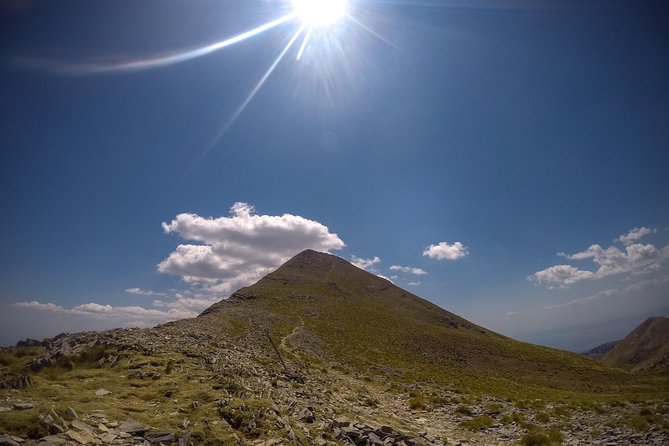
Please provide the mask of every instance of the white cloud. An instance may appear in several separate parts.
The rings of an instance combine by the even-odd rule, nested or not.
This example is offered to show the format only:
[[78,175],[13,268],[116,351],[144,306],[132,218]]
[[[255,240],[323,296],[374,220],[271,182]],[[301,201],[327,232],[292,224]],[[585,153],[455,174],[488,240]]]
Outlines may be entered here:
[[394,283],[392,279],[382,274],[377,274],[376,273],[377,277],[379,277],[388,281],[392,283]]
[[165,293],[160,292],[156,292],[148,290],[143,290],[139,288],[127,288],[129,289],[125,289],[125,292],[136,295],[147,296],[165,296]]
[[205,297],[187,297],[177,294],[175,300],[168,302],[161,300],[153,300],[153,308],[147,308],[140,306],[113,306],[108,304],[90,303],[81,304],[70,308],[66,308],[50,303],[45,304],[36,301],[15,303],[14,306],[27,309],[67,314],[93,319],[109,321],[125,326],[150,326],[169,321],[194,317],[213,304],[219,301],[219,298]]
[[562,287],[566,287],[578,281],[589,278],[594,274],[590,271],[584,271],[570,265],[559,264],[539,271],[528,277],[529,280],[533,281],[537,284],[546,284],[549,288]]
[[289,214],[279,216],[255,215],[251,204],[237,202],[230,208],[230,217],[206,218],[186,213],[177,215],[173,221],[161,224],[165,233],[175,233],[183,239],[201,243],[197,244],[180,244],[168,257],[158,264],[157,271],[179,276],[187,283],[198,286],[200,290],[220,296],[228,294],[238,288],[249,285],[276,268],[296,254],[306,249],[326,252],[343,248],[345,244],[339,237],[319,222]]
[[656,271],[662,268],[664,263],[669,259],[669,245],[659,249],[651,244],[634,243],[634,241],[646,234],[650,233],[651,229],[645,228],[636,228],[616,239],[626,244],[623,250],[613,245],[605,248],[597,244],[592,245],[584,251],[573,254],[558,253],[558,255],[570,260],[590,260],[598,267],[593,270],[585,270],[569,265],[555,265],[530,275],[527,279],[538,285],[543,284],[550,288],[561,287],[563,288],[583,280],[598,280],[609,276],[621,274],[636,275]]
[[59,306],[52,303],[46,303],[46,304],[35,301],[29,302],[21,302],[13,304],[18,307],[29,309],[62,313],[67,312],[66,308]]
[[409,286],[417,286],[421,284],[421,282],[419,281],[414,281],[416,282],[410,282],[406,284]]
[[652,233],[656,233],[658,231],[653,228],[643,227],[632,228],[627,234],[620,235],[615,241],[619,241],[626,245],[628,245],[638,240],[644,236]]
[[421,275],[427,275],[428,273],[424,270],[420,268],[405,266],[393,265],[388,269],[395,271],[400,271],[408,274]]
[[450,260],[455,260],[466,256],[469,254],[468,249],[461,242],[457,241],[452,244],[445,242],[441,242],[435,245],[434,244],[430,245],[424,250],[423,255],[434,259],[443,260],[443,259]]
[[601,291],[593,295],[575,299],[555,305],[544,306],[542,309],[546,310],[550,310],[567,307],[580,304],[586,304],[591,303],[615,296],[632,297],[636,293],[638,293],[648,289],[659,288],[666,288],[669,284],[669,274],[667,274],[662,276],[638,282],[620,289],[609,289]]
[[357,267],[361,269],[372,271],[374,270],[374,266],[380,263],[381,259],[377,256],[372,257],[367,259],[354,256],[351,256],[351,263]]

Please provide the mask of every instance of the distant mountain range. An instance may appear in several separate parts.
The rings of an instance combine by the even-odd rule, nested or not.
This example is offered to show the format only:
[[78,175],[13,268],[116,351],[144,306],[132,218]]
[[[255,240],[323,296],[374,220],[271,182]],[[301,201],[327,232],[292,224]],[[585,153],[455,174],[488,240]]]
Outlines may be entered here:
[[616,340],[599,345],[593,348],[581,353],[583,355],[595,359],[600,359],[608,352],[615,347],[619,340]]

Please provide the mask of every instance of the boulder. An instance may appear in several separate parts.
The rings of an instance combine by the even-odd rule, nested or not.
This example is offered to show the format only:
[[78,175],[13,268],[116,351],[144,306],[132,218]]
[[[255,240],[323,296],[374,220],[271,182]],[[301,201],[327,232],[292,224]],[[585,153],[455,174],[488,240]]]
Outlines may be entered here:
[[127,420],[118,427],[118,430],[124,433],[131,434],[142,434],[148,431],[147,427],[135,421],[131,420]]

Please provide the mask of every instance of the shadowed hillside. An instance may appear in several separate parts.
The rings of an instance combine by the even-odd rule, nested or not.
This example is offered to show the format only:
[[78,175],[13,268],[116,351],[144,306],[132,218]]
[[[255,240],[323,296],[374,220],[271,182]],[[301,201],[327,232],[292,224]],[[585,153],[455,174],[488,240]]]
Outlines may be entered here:
[[617,343],[615,347],[603,356],[602,361],[608,365],[637,370],[669,369],[669,317],[650,317],[632,331],[623,339]]

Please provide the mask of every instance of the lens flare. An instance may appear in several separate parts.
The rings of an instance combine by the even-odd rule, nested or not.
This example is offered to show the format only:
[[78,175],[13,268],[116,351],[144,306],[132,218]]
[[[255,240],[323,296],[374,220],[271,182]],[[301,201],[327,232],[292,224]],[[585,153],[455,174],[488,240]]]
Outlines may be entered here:
[[326,27],[334,24],[346,14],[347,6],[347,0],[293,0],[293,4],[296,16],[302,20],[307,26],[314,27]]

